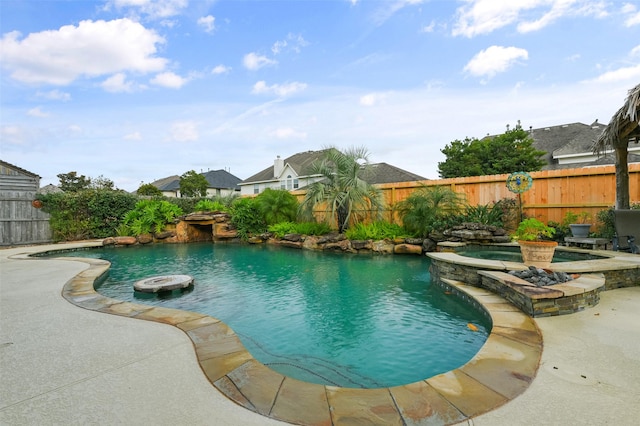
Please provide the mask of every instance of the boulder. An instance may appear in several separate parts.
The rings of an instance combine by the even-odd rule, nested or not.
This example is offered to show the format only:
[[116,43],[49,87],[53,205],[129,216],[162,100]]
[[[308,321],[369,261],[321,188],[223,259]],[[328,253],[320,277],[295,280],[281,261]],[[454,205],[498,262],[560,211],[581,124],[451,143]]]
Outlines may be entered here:
[[162,231],[164,232],[157,233],[155,236],[155,238],[159,240],[163,240],[172,237],[173,237],[177,234],[173,231]]
[[133,245],[137,243],[137,241],[136,237],[126,236],[119,236],[114,238],[116,245]]
[[109,246],[117,244],[116,243],[116,241],[114,237],[107,237],[109,238],[105,238],[102,243],[104,247],[105,246]]
[[372,250],[372,240],[352,240],[351,243],[351,247],[356,250]]
[[421,255],[422,253],[422,248],[420,245],[416,245],[403,243],[404,244],[398,244],[394,246],[394,251],[392,251],[396,254],[414,254]]
[[394,244],[391,243],[387,241],[381,240],[382,241],[377,241],[373,242],[372,246],[372,250],[375,252],[386,254],[392,254],[394,251]]
[[137,239],[138,243],[142,244],[146,244],[153,243],[153,236],[150,234],[142,234],[137,237]]

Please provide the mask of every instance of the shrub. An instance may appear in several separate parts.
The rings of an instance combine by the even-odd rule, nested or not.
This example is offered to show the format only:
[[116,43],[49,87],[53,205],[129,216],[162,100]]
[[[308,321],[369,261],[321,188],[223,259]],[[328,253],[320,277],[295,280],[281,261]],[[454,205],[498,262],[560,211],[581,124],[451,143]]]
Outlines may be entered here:
[[268,231],[278,238],[282,238],[285,234],[295,233],[295,224],[292,222],[282,222],[275,224],[268,226]]
[[295,228],[294,226],[295,233],[306,235],[324,235],[330,233],[332,230],[330,226],[326,223],[322,222],[300,222],[295,224]]
[[124,222],[134,236],[156,232],[154,233],[162,232],[168,223],[172,223],[176,217],[182,215],[182,211],[178,206],[163,200],[142,200],[137,203],[134,209],[130,211],[125,215]]
[[398,204],[400,215],[405,228],[411,235],[422,237],[427,237],[430,232],[434,230],[444,230],[461,221],[460,213],[462,210],[463,203],[461,195],[447,188],[437,186],[433,187],[424,186],[415,191],[407,198]]
[[278,190],[267,188],[255,198],[256,206],[265,222],[269,225],[287,221],[292,222],[296,220],[299,204],[295,196],[285,190]]
[[229,209],[223,203],[217,200],[202,199],[196,203],[194,207],[194,211],[223,212],[227,211]]
[[249,198],[238,198],[231,204],[231,222],[235,227],[240,238],[244,240],[248,239],[253,234],[259,234],[267,231],[267,226],[255,202],[255,199]]
[[406,236],[406,232],[400,225],[394,224],[384,221],[378,221],[368,224],[358,223],[349,228],[345,233],[346,237],[351,240],[373,240],[392,239],[403,236]]
[[97,189],[86,189],[75,192],[46,194],[39,194],[37,198],[43,203],[43,210],[51,215],[50,222],[54,241],[65,241],[92,238],[102,238],[114,235],[121,224],[125,214],[133,208],[138,200],[137,196],[119,190]]
[[503,211],[502,206],[497,203],[492,204],[473,206],[467,206],[463,218],[462,222],[472,222],[501,227],[503,226],[502,215],[503,217]]

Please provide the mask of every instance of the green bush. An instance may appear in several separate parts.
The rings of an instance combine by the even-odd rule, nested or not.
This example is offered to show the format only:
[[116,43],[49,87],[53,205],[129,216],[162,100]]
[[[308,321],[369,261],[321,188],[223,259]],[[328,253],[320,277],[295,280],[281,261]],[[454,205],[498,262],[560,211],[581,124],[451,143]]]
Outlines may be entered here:
[[238,198],[231,204],[231,222],[235,227],[240,238],[246,240],[252,235],[259,234],[267,231],[267,225],[262,216],[253,198]]
[[320,222],[299,222],[295,223],[294,232],[305,235],[324,235],[330,233],[332,230],[330,226],[326,223]]
[[[602,238],[612,239],[615,235],[615,225],[613,213],[615,207],[611,207],[606,209],[600,210],[596,215],[597,227],[596,236]],[[630,205],[630,208],[634,210],[640,210],[640,203],[635,203]]]
[[407,236],[406,232],[400,225],[394,224],[384,221],[377,221],[369,224],[358,223],[349,228],[345,233],[346,237],[351,240],[373,240],[392,239]]
[[255,198],[255,204],[265,222],[269,225],[287,221],[292,222],[296,221],[299,204],[295,196],[285,190],[278,190],[267,188]]
[[268,226],[268,231],[278,238],[282,238],[285,234],[295,233],[295,223],[286,221],[288,222],[282,222]]
[[467,206],[465,212],[462,217],[462,222],[469,222],[480,223],[486,225],[490,225],[499,227],[503,227],[502,215],[503,217],[503,210],[501,205],[497,203],[492,204],[473,206]]
[[194,211],[220,212],[224,212],[228,210],[227,206],[221,202],[217,200],[206,199],[202,199],[196,203],[194,207]]
[[438,186],[430,187],[425,186],[416,190],[407,198],[398,204],[400,215],[405,228],[412,236],[416,236],[424,238],[433,230],[443,231],[455,224],[459,224],[462,219],[461,215],[464,204],[461,195],[448,188]]
[[278,238],[282,238],[285,234],[319,235],[324,235],[330,233],[331,229],[329,225],[325,223],[311,222],[304,222],[296,223],[287,221],[271,225],[268,226],[268,231]]
[[40,194],[36,197],[43,202],[43,210],[51,215],[50,222],[54,241],[66,241],[93,238],[104,238],[116,234],[116,230],[122,223],[125,214],[133,208],[138,200],[137,196],[119,190],[97,189],[92,188],[74,192],[46,194]]
[[179,216],[183,213],[179,207],[167,201],[161,200],[142,200],[137,203],[134,209],[130,211],[125,215],[124,224],[134,236],[145,234],[162,232],[165,228],[167,224],[171,223]]

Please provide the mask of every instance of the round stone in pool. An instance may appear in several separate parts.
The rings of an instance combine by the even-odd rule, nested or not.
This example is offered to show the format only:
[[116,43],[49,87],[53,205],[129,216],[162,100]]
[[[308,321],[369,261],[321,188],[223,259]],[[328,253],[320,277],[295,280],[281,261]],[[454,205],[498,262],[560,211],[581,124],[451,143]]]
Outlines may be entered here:
[[194,278],[188,275],[169,275],[165,276],[159,276],[151,277],[138,281],[134,283],[134,290],[147,293],[154,293],[166,291],[171,291],[175,289],[182,289],[187,288],[194,284]]

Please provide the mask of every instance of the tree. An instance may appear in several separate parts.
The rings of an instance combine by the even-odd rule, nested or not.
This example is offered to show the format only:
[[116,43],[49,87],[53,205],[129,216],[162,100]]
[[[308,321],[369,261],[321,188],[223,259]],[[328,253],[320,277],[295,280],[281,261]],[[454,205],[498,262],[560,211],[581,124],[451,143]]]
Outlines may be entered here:
[[141,186],[137,189],[136,193],[139,195],[148,196],[162,196],[162,191],[155,186],[149,183],[150,184],[141,184]]
[[628,168],[628,147],[630,140],[634,139],[637,143],[640,139],[640,83],[628,91],[628,95],[624,105],[620,108],[612,118],[610,122],[599,137],[594,147],[594,152],[599,155],[605,154],[607,149],[613,149],[615,153],[616,187],[616,196],[615,209],[630,209],[629,173]]
[[507,128],[505,134],[479,139],[466,137],[464,141],[456,140],[445,146],[441,151],[447,157],[445,161],[438,164],[440,178],[447,178],[489,175],[511,173],[518,171],[539,171],[547,163],[540,157],[546,153],[533,147],[533,141],[519,123],[512,129]]
[[354,147],[342,152],[334,148],[327,149],[323,160],[312,165],[312,174],[322,176],[321,180],[314,182],[307,186],[307,191],[300,207],[303,214],[313,218],[313,211],[316,206],[324,204],[329,208],[332,220],[336,220],[339,232],[343,233],[348,227],[350,220],[358,221],[354,211],[375,212],[380,216],[383,205],[383,200],[381,191],[364,180],[368,169],[368,151],[363,147]]
[[89,188],[91,184],[91,178],[88,178],[83,175],[78,176],[77,171],[72,171],[65,174],[57,174],[60,184],[60,189],[65,192],[78,192],[85,189]]
[[115,190],[115,186],[113,181],[101,175],[96,178],[90,178],[90,183],[89,187],[94,189],[103,190]]
[[267,225],[272,225],[278,223],[287,221],[292,222],[296,220],[299,204],[296,197],[286,190],[267,188],[255,198],[256,206],[262,215]]
[[414,235],[424,238],[426,238],[432,230],[443,230],[450,226],[449,219],[460,213],[464,204],[464,201],[461,194],[455,192],[448,187],[440,186],[423,186],[415,191],[407,198],[399,203],[399,211],[405,228]]
[[208,185],[209,185],[204,175],[198,173],[193,170],[187,172],[180,176],[180,180],[179,184],[181,196],[188,197],[202,197],[206,196]]

